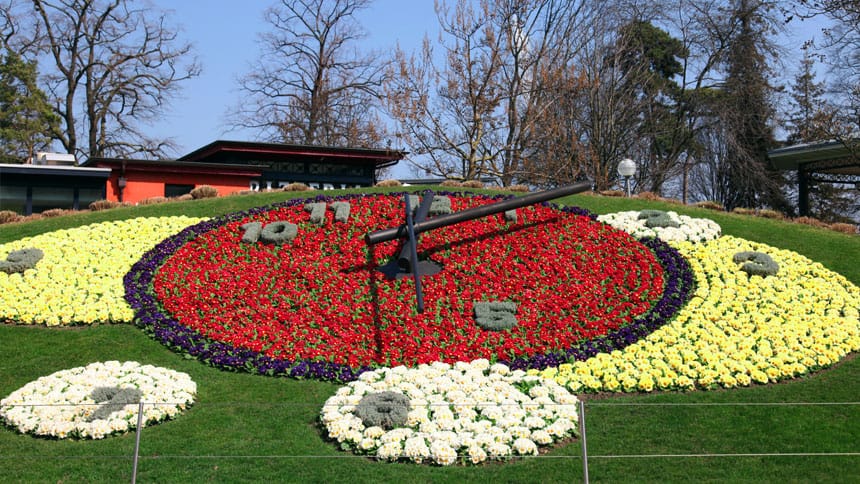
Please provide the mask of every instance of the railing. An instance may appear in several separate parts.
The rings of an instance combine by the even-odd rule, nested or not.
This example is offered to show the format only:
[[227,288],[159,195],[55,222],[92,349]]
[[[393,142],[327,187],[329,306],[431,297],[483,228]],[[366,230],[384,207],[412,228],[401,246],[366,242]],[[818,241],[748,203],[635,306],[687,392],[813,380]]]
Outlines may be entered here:
[[[510,460],[570,461],[571,481],[581,472],[582,482],[589,482],[591,473],[601,475],[603,466],[612,461],[676,461],[678,466],[689,465],[691,460],[776,459],[849,459],[852,464],[841,479],[845,481],[860,480],[860,437],[833,443],[839,450],[809,447],[803,434],[792,440],[773,441],[767,436],[751,440],[737,441],[729,424],[722,435],[699,435],[699,422],[711,417],[717,407],[733,407],[732,420],[735,424],[746,418],[760,418],[757,413],[766,408],[766,415],[776,421],[794,418],[791,414],[799,409],[839,409],[838,416],[809,423],[819,427],[823,425],[840,426],[839,419],[852,420],[860,419],[860,402],[798,402],[650,403],[623,402],[624,398],[611,399],[581,400],[579,406],[578,444],[568,444],[567,449],[578,448],[578,453],[567,455],[556,453],[514,458]],[[204,461],[215,468],[233,462],[307,460],[307,466],[315,466],[311,461],[323,461],[328,469],[338,461],[369,458],[347,452],[325,454],[287,452],[283,453],[241,453],[195,454],[193,442],[189,443],[190,453],[155,453],[147,449],[147,444],[163,439],[177,423],[167,422],[148,427],[142,425],[143,410],[149,403],[141,402],[138,406],[138,418],[132,446],[128,454],[99,454],[95,449],[105,447],[93,442],[79,442],[69,445],[56,442],[42,442],[42,453],[26,454],[0,443],[0,476],[4,475],[2,469],[9,460],[33,460],[34,465],[44,465],[51,461],[76,461],[79,465],[88,461],[117,461],[117,466],[126,465],[132,483],[137,482],[139,467],[169,465],[173,461]],[[317,415],[320,404],[226,402],[222,403],[198,403],[185,412],[201,411],[206,408],[222,407],[249,413],[263,409],[263,415],[275,419],[278,412],[298,411]],[[613,449],[604,436],[607,430],[600,425],[612,411],[628,413],[629,430],[638,433],[626,442],[624,449]],[[647,433],[637,431],[636,412],[659,411],[676,424],[670,429],[652,429]],[[692,437],[700,437],[695,449],[678,449],[678,442]],[[90,453],[62,453],[87,447],[91,443],[94,451]],[[125,447],[129,447],[131,435],[106,437],[109,439],[125,439]],[[192,419],[192,415],[179,415],[178,420]],[[78,481],[82,476],[68,475],[69,480]],[[737,429],[738,435],[750,436],[742,429]],[[300,437],[283,435],[283,441]],[[49,453],[52,446],[58,450],[56,454]],[[36,439],[18,435],[17,439]],[[273,436],[261,436],[261,442]],[[229,442],[230,436],[224,435],[225,442]]]

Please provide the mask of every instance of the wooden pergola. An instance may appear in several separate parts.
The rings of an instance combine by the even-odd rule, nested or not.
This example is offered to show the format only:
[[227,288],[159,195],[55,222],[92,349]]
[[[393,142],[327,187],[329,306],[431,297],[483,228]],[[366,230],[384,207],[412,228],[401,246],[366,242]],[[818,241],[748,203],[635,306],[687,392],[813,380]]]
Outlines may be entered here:
[[821,182],[830,183],[852,184],[860,190],[860,138],[852,138],[847,140],[833,140],[793,145],[773,150],[768,153],[773,167],[781,171],[796,171],[798,183],[798,206],[800,214],[804,216],[809,215],[809,191],[812,184]]

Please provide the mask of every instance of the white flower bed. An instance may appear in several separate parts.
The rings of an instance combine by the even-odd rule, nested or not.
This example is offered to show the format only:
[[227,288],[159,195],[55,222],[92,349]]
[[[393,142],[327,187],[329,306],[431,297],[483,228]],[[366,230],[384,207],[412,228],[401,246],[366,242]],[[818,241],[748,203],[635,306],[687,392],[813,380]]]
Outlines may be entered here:
[[132,362],[107,361],[61,371],[40,378],[27,384],[0,401],[0,419],[23,433],[60,438],[85,438],[100,439],[112,434],[125,432],[137,426],[139,404],[129,404],[112,413],[106,418],[89,421],[91,416],[101,406],[90,397],[94,389],[100,387],[134,388],[140,391],[140,401],[144,402],[144,425],[155,423],[174,417],[193,403],[196,392],[196,385],[187,374],[164,368]]
[[619,230],[625,231],[637,238],[650,237],[656,237],[666,242],[687,241],[696,243],[718,238],[721,234],[721,227],[715,222],[709,219],[694,218],[684,215],[680,215],[673,211],[666,212],[669,218],[681,225],[677,228],[671,227],[656,227],[652,228],[646,227],[646,219],[638,219],[640,211],[625,211],[601,215],[596,219]]
[[[335,396],[328,399],[321,412],[321,418],[330,438],[338,441],[342,448],[390,461],[407,460],[417,463],[454,464],[458,458],[476,464],[489,459],[501,460],[518,455],[537,455],[538,448],[575,434],[578,416],[577,398],[553,380],[530,376],[519,370],[513,371],[503,364],[491,365],[486,359],[466,363],[421,365],[414,369],[401,366],[363,373],[357,380],[338,390]],[[410,409],[405,426],[386,431],[378,426],[366,427],[353,410],[365,394],[384,391],[398,392],[410,397]]]

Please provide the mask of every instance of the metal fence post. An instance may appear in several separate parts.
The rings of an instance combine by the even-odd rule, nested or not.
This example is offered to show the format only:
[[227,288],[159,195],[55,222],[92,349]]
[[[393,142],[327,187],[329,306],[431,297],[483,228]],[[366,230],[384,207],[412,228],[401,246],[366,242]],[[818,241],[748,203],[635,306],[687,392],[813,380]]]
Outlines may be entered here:
[[580,432],[583,467],[583,476],[585,484],[589,483],[588,463],[586,434],[586,429],[585,408],[583,400],[579,400],[579,416]]
[[133,459],[133,465],[131,483],[136,484],[140,441],[140,438],[142,430],[143,419],[144,401],[139,401],[138,413],[137,426],[136,430],[135,443]]

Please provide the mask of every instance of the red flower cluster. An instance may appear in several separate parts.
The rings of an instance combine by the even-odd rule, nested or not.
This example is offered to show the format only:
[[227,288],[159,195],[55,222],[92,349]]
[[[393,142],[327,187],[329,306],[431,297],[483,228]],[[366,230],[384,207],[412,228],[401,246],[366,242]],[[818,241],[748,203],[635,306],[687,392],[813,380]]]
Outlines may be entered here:
[[[369,231],[401,225],[404,201],[396,196],[383,196],[352,198],[349,223],[336,223],[330,210],[322,227],[311,223],[302,205],[279,207],[230,222],[195,238],[175,252],[158,271],[153,286],[158,300],[176,320],[209,338],[279,359],[328,361],[351,366],[414,364],[437,361],[502,360],[566,349],[630,323],[663,294],[663,270],[651,251],[628,235],[586,217],[539,205],[518,209],[518,222],[508,222],[499,214],[422,233],[418,253],[443,265],[441,273],[422,278],[426,309],[421,315],[416,312],[414,282],[409,278],[391,281],[375,269],[398,253],[400,242],[393,241],[368,248],[363,237]],[[511,301],[517,303],[517,325],[508,331],[485,331],[474,322],[473,301]],[[283,220],[299,226],[299,235],[290,245],[242,244],[243,224],[254,221],[265,224]],[[451,197],[454,211],[494,202],[483,197]]]

